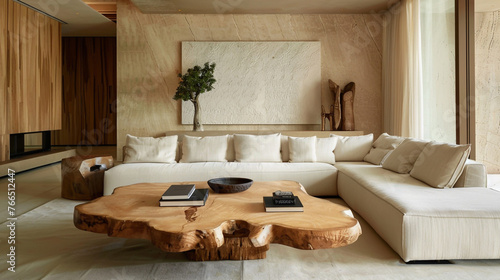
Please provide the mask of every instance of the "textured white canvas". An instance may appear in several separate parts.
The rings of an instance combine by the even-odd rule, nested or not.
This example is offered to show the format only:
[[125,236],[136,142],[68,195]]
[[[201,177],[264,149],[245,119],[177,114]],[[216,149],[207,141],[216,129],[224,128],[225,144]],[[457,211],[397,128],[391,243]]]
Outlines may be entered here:
[[[203,124],[320,124],[321,96],[321,47],[320,42],[296,42],[182,42],[182,73],[186,73],[188,68],[198,65],[203,66],[205,62],[216,63],[214,76],[217,81],[212,91],[204,93],[199,97],[201,106]],[[182,124],[193,124],[194,106],[188,101],[182,103]]]

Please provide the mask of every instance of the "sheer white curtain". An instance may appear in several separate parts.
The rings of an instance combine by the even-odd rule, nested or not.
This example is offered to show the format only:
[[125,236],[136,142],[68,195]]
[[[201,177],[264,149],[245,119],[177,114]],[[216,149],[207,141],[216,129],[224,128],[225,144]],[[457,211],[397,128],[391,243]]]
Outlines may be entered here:
[[420,18],[420,0],[402,0],[390,9],[385,16],[383,69],[384,116],[384,130],[391,134],[409,137],[422,138],[423,134],[423,117],[422,70],[421,47]]

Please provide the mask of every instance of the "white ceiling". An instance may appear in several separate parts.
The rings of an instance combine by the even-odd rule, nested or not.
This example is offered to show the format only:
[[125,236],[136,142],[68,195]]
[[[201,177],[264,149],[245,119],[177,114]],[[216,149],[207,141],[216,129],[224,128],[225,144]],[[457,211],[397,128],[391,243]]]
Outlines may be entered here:
[[90,7],[80,0],[19,0],[54,17],[67,23],[68,24],[62,24],[61,30],[64,37],[78,36],[94,36],[98,37],[103,36],[116,36],[116,24],[105,17]]
[[[379,12],[386,9],[399,0],[130,0],[144,13],[196,13],[207,13],[260,14],[274,14],[278,13],[293,14],[367,13]],[[116,24],[85,4],[82,0],[19,0],[49,14],[67,23],[62,25],[62,36],[116,36]],[[500,0],[475,0],[476,12],[487,12],[500,10]],[[111,0],[99,0],[105,2]]]

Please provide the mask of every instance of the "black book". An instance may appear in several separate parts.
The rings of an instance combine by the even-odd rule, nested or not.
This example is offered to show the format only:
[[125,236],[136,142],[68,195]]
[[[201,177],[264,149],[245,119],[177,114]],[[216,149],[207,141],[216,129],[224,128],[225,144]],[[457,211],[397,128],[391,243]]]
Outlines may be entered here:
[[195,185],[193,184],[188,184],[184,185],[172,185],[166,190],[162,196],[161,200],[174,200],[185,199],[189,199],[193,193],[195,189]]
[[295,200],[295,203],[286,205],[287,204],[275,204],[273,201],[273,197],[263,197],[264,204],[266,212],[302,212],[304,211],[303,206],[300,200],[297,196],[294,196]]
[[195,190],[189,199],[171,200],[166,200],[160,199],[159,202],[159,206],[204,206],[209,194],[209,189],[195,189]]

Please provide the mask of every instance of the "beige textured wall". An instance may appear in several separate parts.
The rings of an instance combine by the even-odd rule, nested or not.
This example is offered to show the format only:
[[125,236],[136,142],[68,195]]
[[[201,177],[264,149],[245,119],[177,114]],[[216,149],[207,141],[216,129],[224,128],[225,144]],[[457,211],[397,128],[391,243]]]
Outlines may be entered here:
[[489,173],[500,173],[500,31],[500,11],[495,12],[483,13],[476,13],[476,42],[475,46],[476,50],[476,143],[476,159],[486,165]]
[[[124,144],[126,133],[139,136],[159,136],[170,130],[191,130],[191,125],[181,125],[181,102],[172,100],[178,83],[177,73],[181,71],[181,41],[296,41],[319,40],[322,47],[322,102],[328,109],[332,101],[327,82],[330,78],[342,86],[351,81],[356,82],[355,113],[356,129],[375,133],[376,138],[382,131],[381,63],[382,35],[381,18],[376,15],[183,15],[143,14],[128,0],[120,0],[118,4],[117,43],[117,88],[117,138],[118,160],[121,160],[121,148]],[[205,130],[319,130],[320,125],[205,125]],[[321,112],[318,108],[318,119]]]

